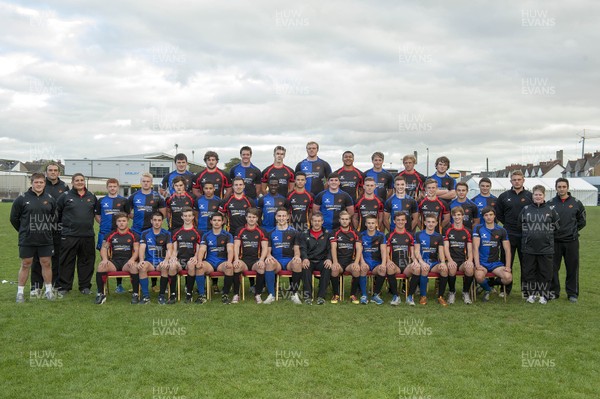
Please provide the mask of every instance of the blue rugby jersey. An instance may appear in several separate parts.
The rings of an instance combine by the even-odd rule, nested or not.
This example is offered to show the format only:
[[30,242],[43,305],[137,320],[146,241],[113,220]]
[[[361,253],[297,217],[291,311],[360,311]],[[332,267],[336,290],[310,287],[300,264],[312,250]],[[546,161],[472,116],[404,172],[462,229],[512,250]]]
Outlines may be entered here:
[[133,221],[131,229],[138,234],[151,227],[151,214],[158,210],[166,207],[166,203],[163,197],[155,191],[152,191],[148,194],[143,194],[141,189],[130,196],[128,200],[130,206],[133,211]]
[[261,226],[265,229],[269,231],[275,228],[276,224],[275,214],[276,214],[278,208],[282,207],[287,208],[288,203],[286,198],[278,194],[274,195],[268,194],[258,199],[258,207],[262,213],[262,221]]
[[167,251],[167,244],[171,243],[172,239],[171,233],[167,230],[161,228],[158,234],[154,233],[153,227],[144,231],[143,231],[140,237],[140,244],[145,244],[146,246],[144,260],[156,266],[163,261]]
[[315,197],[314,204],[319,206],[321,214],[323,214],[324,222],[323,226],[326,230],[333,231],[340,227],[339,218],[339,213],[344,210],[349,206],[354,206],[350,195],[345,192],[340,190],[336,193],[333,193],[329,190],[324,190]]
[[474,197],[471,200],[476,206],[478,209],[478,216],[476,216],[482,220],[483,220],[483,216],[481,213],[482,209],[488,206],[494,207],[495,208],[497,200],[496,196],[490,194],[490,195],[486,197],[481,194],[479,194]]
[[479,248],[479,259],[480,263],[491,263],[500,261],[502,242],[508,240],[508,233],[504,228],[496,224],[495,223],[492,229],[487,228],[485,224],[486,223],[476,226],[473,232],[473,238],[477,237],[480,239]]
[[367,231],[362,232],[360,236],[363,248],[362,252],[364,261],[369,265],[378,264],[382,262],[381,244],[386,244],[386,239],[385,234],[378,230],[376,230],[374,236],[369,236]]
[[129,215],[131,209],[128,201],[125,197],[118,195],[116,197],[112,198],[106,195],[97,202],[95,212],[96,215],[100,216],[99,233],[105,234],[116,229],[116,222],[115,215],[120,212],[123,212]]
[[387,189],[393,189],[394,179],[392,175],[387,171],[383,169],[379,172],[374,171],[372,168],[364,172],[363,176],[363,180],[367,177],[371,177],[375,179],[376,184],[376,188],[375,193],[384,203],[387,199]]
[[390,229],[392,232],[395,228],[395,223],[394,218],[397,213],[405,213],[407,221],[406,228],[407,230],[411,230],[412,226],[412,216],[414,213],[418,213],[418,205],[416,201],[411,197],[407,195],[403,198],[398,198],[397,194],[393,194],[385,203],[384,207],[384,211],[390,214]]
[[255,165],[251,164],[247,168],[240,163],[233,167],[230,171],[229,175],[231,182],[235,177],[240,177],[244,180],[245,186],[244,192],[248,198],[256,199],[257,197],[256,185],[261,183],[262,172]]
[[169,195],[173,195],[175,193],[175,189],[173,187],[173,180],[177,177],[182,176],[185,180],[185,189],[188,190],[191,185],[192,179],[194,175],[193,173],[187,170],[183,173],[180,173],[176,170],[171,172],[163,178],[161,185],[163,189],[168,191]]
[[204,234],[200,243],[200,245],[204,245],[207,247],[206,260],[213,265],[217,265],[227,260],[228,256],[227,249],[227,244],[233,244],[234,240],[232,234],[224,230],[223,230],[218,234],[216,234],[211,230]]
[[306,184],[305,189],[314,195],[316,195],[325,189],[324,181],[332,172],[330,165],[325,161],[319,158],[313,161],[306,159],[298,163],[295,169],[296,173],[301,171],[306,174]]
[[430,265],[434,265],[440,261],[439,247],[443,245],[443,238],[441,234],[436,231],[431,235],[427,234],[426,230],[422,230],[417,232],[415,238],[415,244],[420,244],[420,254],[423,260]]
[[210,217],[214,214],[218,212],[221,201],[220,197],[214,196],[209,199],[204,195],[196,200],[196,205],[198,212],[198,222],[197,226],[199,231],[203,234],[212,228],[210,221]]

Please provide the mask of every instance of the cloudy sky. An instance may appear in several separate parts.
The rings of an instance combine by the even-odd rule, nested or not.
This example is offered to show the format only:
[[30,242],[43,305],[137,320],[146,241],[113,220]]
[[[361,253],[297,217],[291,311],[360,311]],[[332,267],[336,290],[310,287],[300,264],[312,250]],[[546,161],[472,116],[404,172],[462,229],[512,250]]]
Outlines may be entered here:
[[387,167],[399,168],[403,154],[419,151],[419,170],[426,172],[426,147],[432,159],[447,154],[454,168],[480,171],[489,156],[491,171],[510,163],[552,160],[557,150],[564,149],[566,158],[575,158],[582,151],[578,136],[587,128],[586,151],[600,150],[600,32],[598,25],[600,6],[595,0],[511,2],[451,1],[398,2],[394,1],[186,1],[155,1],[55,0],[44,4],[26,1],[0,3],[0,158],[27,160],[101,157],[146,152],[175,152],[175,145],[198,161],[207,149],[217,150],[224,161],[236,156],[241,145],[253,146],[255,164],[262,168],[272,162],[272,148],[279,143],[289,148],[286,163],[294,165],[305,156],[304,145],[310,139],[321,143],[320,156],[338,168],[343,150],[354,150],[358,167],[369,168],[372,151],[384,151]]

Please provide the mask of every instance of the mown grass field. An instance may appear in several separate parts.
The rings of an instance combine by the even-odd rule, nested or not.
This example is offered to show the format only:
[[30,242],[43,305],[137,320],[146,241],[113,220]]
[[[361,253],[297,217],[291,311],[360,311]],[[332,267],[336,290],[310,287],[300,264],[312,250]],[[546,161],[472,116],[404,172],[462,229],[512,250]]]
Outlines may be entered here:
[[[1,398],[422,398],[597,398],[600,391],[599,288],[600,278],[596,272],[600,257],[600,208],[588,208],[588,226],[582,235],[581,294],[579,304],[570,304],[564,296],[546,305],[526,305],[516,291],[505,305],[496,295],[490,302],[465,305],[460,301],[445,310],[432,301],[425,307],[357,305],[348,303],[320,306],[296,306],[285,300],[265,307],[251,302],[225,306],[216,297],[206,305],[159,306],[153,293],[153,303],[147,306],[129,305],[129,295],[111,294],[104,306],[93,305],[93,296],[83,296],[75,290],[67,297],[52,303],[42,300],[29,301],[20,307],[15,304],[16,284],[0,284],[0,330],[2,346],[0,361]],[[7,220],[11,204],[0,204],[1,225],[0,280],[15,281],[19,265],[16,234]]]

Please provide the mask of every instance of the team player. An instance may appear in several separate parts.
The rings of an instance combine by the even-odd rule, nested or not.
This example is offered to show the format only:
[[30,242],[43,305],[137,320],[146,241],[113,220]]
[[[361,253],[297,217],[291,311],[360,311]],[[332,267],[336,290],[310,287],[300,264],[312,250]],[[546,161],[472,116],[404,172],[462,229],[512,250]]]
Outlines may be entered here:
[[309,192],[305,190],[306,176],[303,172],[298,172],[295,177],[294,190],[290,192],[287,198],[287,203],[291,219],[290,225],[298,231],[303,231],[308,230],[310,226],[309,222],[312,211],[314,198]]
[[227,217],[228,223],[228,231],[233,234],[237,234],[238,229],[244,226],[246,222],[246,213],[248,209],[256,206],[253,200],[247,197],[244,193],[244,182],[242,178],[236,177],[233,182],[233,194],[222,203],[219,209],[220,212]]
[[445,233],[444,238],[444,251],[447,262],[449,276],[448,281],[449,291],[447,304],[453,304],[455,301],[455,294],[456,274],[459,270],[464,273],[462,294],[464,304],[472,304],[469,292],[469,290],[473,282],[475,268],[473,260],[472,237],[470,231],[463,223],[465,212],[461,206],[456,206],[451,212],[454,223]]
[[268,193],[260,198],[258,200],[258,208],[262,214],[262,228],[268,233],[274,229],[276,225],[275,215],[278,208],[287,207],[287,199],[278,193],[278,189],[279,185],[277,179],[271,179],[268,183]]
[[290,167],[284,164],[284,161],[286,150],[283,146],[276,146],[273,153],[274,157],[274,163],[262,171],[262,176],[261,180],[262,184],[262,192],[267,192],[267,184],[269,180],[276,179],[279,183],[279,187],[278,191],[280,195],[285,196],[293,189],[294,177],[294,172]]
[[[34,257],[37,256],[40,263],[45,287],[45,297],[49,300],[54,300],[55,296],[52,290],[52,270],[51,261],[54,250],[53,245],[53,232],[50,226],[54,221],[56,210],[56,202],[53,197],[44,190],[46,183],[45,177],[40,173],[34,173],[31,177],[31,187],[14,201],[11,209],[10,220],[11,224],[18,232],[19,257],[21,258],[21,265],[18,276],[16,303],[25,303],[24,289]],[[32,291],[36,289],[32,286]]]
[[211,216],[219,211],[219,207],[221,203],[221,198],[214,195],[215,190],[213,182],[205,182],[203,190],[203,194],[196,202],[196,207],[198,211],[198,219],[197,228],[200,233],[203,234],[207,232],[211,229],[210,220]]
[[[152,189],[153,179],[153,175],[149,173],[143,173],[140,179],[141,185],[141,189],[128,197],[130,212],[130,216],[133,220],[131,228],[139,237],[144,230],[151,228],[151,220],[152,214],[156,211],[160,211],[166,218],[166,203],[163,197],[157,192]],[[152,282],[153,291],[158,292],[157,280],[153,277]],[[121,284],[118,279],[117,284]]]
[[[525,206],[533,203],[532,197],[532,193],[524,188],[524,175],[519,169],[511,173],[511,189],[504,192],[498,197],[495,209],[497,218],[507,232],[510,243],[511,250],[510,252],[512,256],[509,258],[502,258],[503,262],[512,269],[515,258],[518,256],[521,269],[521,281],[523,276],[522,269],[523,262],[522,251],[522,243],[521,224],[518,218],[521,211]],[[512,287],[512,282],[506,288],[506,293],[510,294]],[[499,284],[497,278],[492,284]],[[525,291],[521,283],[521,291]]]
[[266,258],[268,254],[268,239],[266,234],[258,225],[260,215],[260,211],[256,208],[249,208],[246,217],[247,222],[245,226],[240,229],[234,239],[234,256],[233,260],[234,272],[234,295],[231,303],[239,303],[239,288],[240,274],[246,270],[255,270],[257,275],[256,282],[255,299],[258,304],[263,303],[260,295],[265,284]]
[[[119,181],[113,177],[107,180],[106,186],[108,194],[98,201],[95,211],[95,219],[99,226],[98,240],[96,249],[100,251],[104,240],[105,235],[116,229],[116,220],[115,215],[122,212],[129,214],[131,210],[129,201],[124,197],[118,194],[119,190]],[[117,286],[115,292],[118,293],[123,293],[125,290],[122,285],[122,279],[117,277]]]
[[399,213],[403,213],[406,215],[407,223],[406,228],[410,231],[414,232],[418,224],[419,220],[418,205],[415,199],[410,196],[406,193],[406,189],[407,185],[406,180],[406,176],[402,175],[397,175],[394,180],[394,194],[389,197],[384,206],[384,213],[383,220],[384,228],[390,231],[393,231],[395,227],[395,216]]
[[192,298],[194,282],[199,282],[197,287],[199,295],[195,303],[202,304],[206,302],[205,287],[205,272],[200,263],[198,258],[199,248],[201,237],[199,231],[193,227],[194,216],[192,208],[187,207],[182,210],[182,217],[184,224],[181,228],[175,231],[172,236],[173,246],[172,256],[169,261],[169,269],[178,273],[183,270],[187,270],[186,283],[186,303],[192,303]]
[[231,168],[229,176],[231,181],[236,177],[240,177],[244,180],[245,186],[244,192],[248,198],[254,199],[255,201],[262,191],[261,181],[262,173],[251,161],[252,153],[252,149],[248,146],[243,146],[240,150],[240,154],[241,162]]
[[188,189],[191,185],[192,179],[194,174],[188,170],[188,160],[186,155],[182,153],[178,153],[174,159],[176,169],[165,176],[162,181],[161,186],[160,194],[166,198],[177,192],[173,186],[173,182],[176,177],[183,177],[185,184],[185,189]]
[[340,189],[350,195],[354,204],[362,194],[363,180],[364,182],[363,172],[354,167],[354,154],[350,151],[345,151],[342,156],[343,166],[334,173],[340,175]]
[[420,271],[419,265],[413,261],[414,257],[414,239],[412,234],[406,228],[408,218],[405,213],[399,212],[396,213],[394,222],[395,228],[389,234],[386,242],[389,252],[387,268],[387,274],[388,282],[392,292],[393,297],[390,304],[395,306],[400,304],[400,299],[398,295],[397,285],[395,275],[399,273],[404,273],[410,279],[414,274],[419,275]]
[[[482,299],[484,302],[488,301],[491,291],[486,274],[491,272],[500,278],[502,284],[509,286],[512,281],[511,266],[511,247],[508,235],[506,230],[495,223],[496,213],[494,208],[488,206],[482,210],[484,222],[476,227],[473,232],[473,252],[475,267],[475,276],[476,280],[484,290],[484,295]],[[505,258],[503,262],[500,255],[502,247]]]
[[353,224],[355,229],[360,232],[366,230],[366,225],[365,223],[366,217],[370,215],[375,216],[378,221],[378,228],[383,231],[383,217],[384,203],[374,194],[376,187],[375,181],[371,176],[364,179],[364,195],[358,199],[354,206]]
[[186,182],[184,177],[178,176],[172,180],[172,185],[175,191],[166,201],[166,208],[170,231],[173,232],[179,229],[183,226],[182,211],[184,207],[191,207],[195,211],[197,207],[197,201],[193,194],[186,192]]
[[[172,235],[168,230],[162,228],[164,216],[159,212],[155,212],[152,216],[151,220],[152,226],[150,229],[143,231],[140,237],[139,258],[139,262],[138,266],[140,278],[140,284],[142,292],[142,303],[149,302],[149,296],[147,273],[153,271],[160,271],[161,275],[160,280],[160,289],[158,299],[158,304],[175,304],[177,301],[177,269],[175,265],[169,262],[172,257],[173,248]],[[170,296],[167,302],[165,295],[166,289],[170,278]]]
[[566,273],[566,291],[568,298],[571,303],[576,303],[579,295],[579,231],[586,226],[586,211],[581,201],[571,196],[569,189],[569,181],[564,178],[558,178],[555,183],[557,194],[550,202],[550,203],[558,213],[560,217],[560,224],[555,236],[553,264],[553,275],[551,287],[552,298],[558,299],[560,295],[560,287],[559,272],[562,259],[564,258]]
[[437,158],[435,166],[436,166],[436,172],[429,178],[435,180],[438,184],[438,188],[436,192],[436,195],[447,203],[456,197],[455,185],[455,181],[452,177],[448,175],[447,171],[450,166],[450,161],[447,157],[443,156],[438,158]]
[[104,280],[108,272],[122,271],[129,272],[131,276],[133,291],[131,302],[133,304],[139,304],[139,279],[137,263],[139,248],[139,236],[128,228],[128,217],[126,213],[119,213],[115,216],[117,227],[115,230],[105,236],[100,253],[101,258],[96,275],[96,280],[98,291],[95,303],[99,305],[105,303],[106,297],[104,294]]
[[[52,196],[56,202],[61,195],[69,190],[68,185],[59,178],[60,172],[59,165],[54,162],[50,162],[46,167],[46,183],[44,191]],[[50,220],[50,225],[53,235],[54,254],[52,256],[52,283],[54,284],[58,277],[59,262],[60,256],[61,234],[58,223],[57,214],[53,216],[49,216]],[[31,285],[32,287],[30,295],[33,297],[41,297],[42,293],[41,288],[44,283],[42,272],[42,268],[38,256],[33,256],[33,262],[31,266]]]
[[328,178],[328,189],[320,193],[315,198],[313,206],[313,213],[319,212],[323,214],[324,222],[323,226],[326,230],[333,231],[339,227],[339,214],[343,209],[353,215],[354,211],[352,200],[348,194],[339,189],[340,183],[339,176],[333,172]]
[[[199,263],[204,270],[205,274],[218,271],[223,273],[226,277],[222,297],[222,301],[225,305],[231,303],[228,296],[233,280],[234,273],[233,258],[234,241],[232,235],[223,229],[224,218],[219,212],[211,217],[212,230],[203,235],[198,255]],[[198,287],[201,283],[197,281]],[[237,272],[242,271],[238,269]]]
[[[331,276],[333,296],[330,303],[338,303],[340,298],[340,282],[339,278],[347,269],[352,275],[351,300],[358,305],[359,301],[355,295],[359,287],[358,279],[361,275],[361,267],[362,243],[358,234],[351,226],[351,215],[345,210],[340,212],[339,218],[340,222],[340,226],[331,237],[331,255],[332,261]],[[365,267],[364,272],[364,277],[369,269]]]
[[426,180],[425,176],[414,169],[417,162],[416,157],[411,154],[403,156],[403,164],[405,169],[399,173],[396,177],[401,176],[405,177],[406,187],[406,191],[409,196],[413,198],[417,201],[420,201],[424,196],[424,183]]
[[[288,223],[289,216],[286,208],[281,208],[277,210],[276,217],[277,224],[276,229],[272,231],[268,238],[269,238],[268,246],[269,254],[266,259],[265,276],[267,287],[274,286],[275,280],[275,274],[282,270],[287,270],[292,272],[291,290],[291,299],[294,304],[303,304],[298,294],[299,287],[302,276],[302,262],[300,248],[301,233],[291,227]],[[273,300],[268,297],[267,300],[272,303]],[[273,292],[268,295],[274,295],[274,287]]]
[[414,275],[410,282],[410,287],[407,302],[410,305],[414,305],[413,297],[418,281],[420,286],[420,305],[427,305],[427,297],[428,275],[430,272],[439,273],[439,284],[437,296],[438,303],[444,307],[448,306],[444,298],[444,293],[446,288],[448,277],[448,268],[445,262],[443,236],[435,230],[439,219],[432,215],[425,215],[425,229],[416,233],[414,247],[415,258],[420,268],[420,278],[417,280]]
[[374,167],[364,172],[363,178],[370,177],[374,178],[376,183],[376,194],[379,198],[384,203],[392,192],[393,186],[393,176],[383,168],[384,156],[382,152],[374,152],[371,158]]
[[[463,207],[463,223],[464,227],[472,231],[473,227],[480,224],[479,213],[477,206],[473,202],[467,198],[468,190],[468,185],[464,182],[460,182],[456,184],[455,192],[456,190],[457,197],[450,202],[450,210],[458,206]],[[451,222],[454,223],[454,219],[455,218],[451,217]]]
[[97,200],[96,196],[86,188],[84,175],[76,172],[72,177],[72,189],[61,195],[57,201],[57,209],[58,219],[62,226],[61,235],[60,264],[59,273],[56,284],[60,295],[64,295],[70,291],[72,287],[76,263],[77,267],[79,287],[80,292],[85,295],[91,294],[91,280],[93,275],[95,262],[94,227],[95,212]]
[[318,143],[312,141],[307,143],[306,147],[307,155],[306,159],[298,163],[295,169],[296,173],[302,171],[306,176],[306,190],[310,192],[314,196],[315,196],[325,189],[325,180],[332,172],[330,165],[325,161],[319,158],[317,155],[319,148]]
[[222,198],[226,198],[231,192],[231,184],[229,178],[222,170],[217,167],[219,157],[217,153],[213,151],[207,151],[204,156],[204,160],[206,167],[204,170],[194,176],[192,180],[192,192],[196,197],[200,197],[203,193],[203,187],[206,182],[212,182],[215,189],[215,195]]
[[479,187],[480,193],[475,196],[471,200],[478,208],[478,217],[481,223],[482,217],[481,211],[486,207],[489,206],[495,207],[496,205],[497,197],[490,193],[492,185],[491,180],[486,177],[480,179],[479,183]]
[[440,227],[439,231],[441,232],[443,227],[448,226],[450,219],[450,215],[446,203],[437,197],[437,181],[433,179],[426,179],[425,185],[426,197],[420,202],[419,207],[421,230],[425,229],[424,228],[426,216],[433,216],[437,221],[436,225]]
[[[361,233],[360,237],[362,245],[361,268],[366,268],[374,274],[375,278],[375,285],[373,294],[371,301],[379,305],[385,303],[380,297],[381,289],[385,280],[387,272],[387,249],[385,234],[378,230],[378,222],[376,217],[370,215],[366,217],[366,223],[367,229]],[[366,281],[366,277],[361,275],[358,280],[361,292],[360,304],[368,304]]]
[[332,265],[330,236],[329,232],[323,229],[323,215],[316,212],[311,215],[311,228],[301,236],[300,246],[301,252],[303,281],[305,297],[305,303],[312,304],[312,276],[314,271],[320,272],[319,288],[317,296],[317,305],[321,305],[325,304],[325,299],[326,291],[330,281]]

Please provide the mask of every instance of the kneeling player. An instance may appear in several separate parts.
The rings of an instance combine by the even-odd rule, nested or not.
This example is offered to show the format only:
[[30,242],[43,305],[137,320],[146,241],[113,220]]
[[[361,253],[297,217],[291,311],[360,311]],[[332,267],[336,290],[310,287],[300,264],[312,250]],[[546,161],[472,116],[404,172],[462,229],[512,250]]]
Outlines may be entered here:
[[464,303],[468,305],[472,303],[469,292],[469,290],[473,282],[474,270],[471,233],[465,227],[463,223],[465,212],[462,206],[457,206],[451,209],[452,218],[454,222],[452,226],[447,230],[444,236],[444,251],[447,261],[449,275],[448,280],[449,289],[448,300],[449,305],[455,303],[455,292],[456,274],[458,270],[464,273],[462,294]]
[[102,259],[98,266],[98,270],[96,274],[96,279],[98,290],[95,303],[101,305],[107,300],[104,294],[104,279],[108,272],[122,271],[129,272],[131,276],[133,291],[131,303],[135,304],[139,303],[139,281],[138,270],[136,261],[138,257],[139,247],[139,238],[137,234],[131,231],[128,227],[128,218],[127,214],[121,212],[115,216],[117,229],[105,236],[100,253]]
[[[358,304],[359,302],[355,295],[359,287],[359,278],[361,275],[361,266],[362,244],[358,234],[351,228],[351,215],[345,210],[340,212],[339,218],[340,224],[340,228],[336,230],[331,239],[331,246],[332,266],[331,277],[333,296],[330,303],[338,303],[340,296],[340,278],[346,270],[352,274],[351,297],[352,302]],[[362,275],[366,276],[369,268],[365,267]]]
[[[372,215],[365,217],[365,222],[367,229],[360,235],[363,249],[362,253],[361,270],[367,267],[375,277],[375,285],[373,295],[371,300],[378,305],[385,303],[380,297],[381,289],[385,280],[387,272],[387,249],[385,234],[378,230],[378,218]],[[366,275],[363,277],[361,272],[359,279],[359,283],[361,291],[361,295],[360,304],[368,304],[366,281]]]
[[[200,237],[200,232],[193,226],[194,216],[193,211],[191,207],[183,207],[181,215],[184,223],[182,227],[174,232],[172,237],[173,243],[173,253],[170,260],[169,267],[170,271],[178,273],[182,270],[187,270],[186,283],[186,303],[191,303],[194,284],[195,279],[197,279],[198,256]],[[207,299],[200,300],[203,296],[205,291],[204,278],[204,274],[202,274],[202,284],[198,284],[199,296],[197,302],[204,303]]]
[[[476,280],[484,290],[484,295],[481,301],[488,302],[491,291],[486,275],[489,271],[501,279],[502,284],[506,285],[512,282],[512,275],[510,267],[511,262],[511,253],[510,242],[506,230],[498,225],[494,222],[496,216],[494,208],[487,206],[481,212],[485,223],[476,226],[473,232],[473,245],[475,265],[475,276]],[[501,245],[505,253],[506,265],[500,260],[500,249]]]
[[[257,275],[256,282],[256,292],[261,292],[264,286],[265,260],[268,253],[268,239],[263,231],[258,225],[260,213],[257,208],[251,208],[247,210],[246,218],[247,222],[245,226],[240,229],[234,240],[234,258],[233,263],[234,269],[233,284],[235,293],[231,303],[239,303],[239,290],[240,274],[244,271],[250,269],[256,271]],[[224,293],[228,295],[229,289],[228,277],[225,276]],[[260,295],[257,295],[257,303],[261,303]]]
[[[218,271],[223,273],[227,278],[226,284],[229,284],[224,289],[222,296],[222,301],[225,305],[230,303],[228,295],[234,275],[233,256],[233,236],[222,228],[224,221],[223,215],[219,212],[211,217],[212,230],[204,234],[200,243],[200,249],[198,255],[199,262],[198,263],[199,268],[196,275],[197,276],[199,270],[205,275]],[[200,283],[197,278],[197,282],[201,295],[196,302],[202,303],[202,293]]]
[[[301,256],[299,243],[300,237],[300,233],[288,224],[289,216],[286,208],[281,208],[276,211],[276,216],[277,227],[269,234],[268,251],[269,253],[265,262],[265,279],[269,293],[265,303],[270,303],[274,301],[275,289],[275,274],[282,270],[288,270],[292,272],[291,291],[291,299],[294,304],[302,304],[298,294],[299,287],[302,276]],[[259,303],[260,296],[257,290],[257,302]]]
[[[439,273],[438,303],[445,307],[448,305],[443,297],[448,279],[448,269],[444,259],[444,254],[443,237],[436,231],[437,221],[437,217],[432,215],[427,215],[424,219],[426,230],[417,232],[415,239],[415,257],[420,268],[420,275],[419,279],[421,299],[420,297],[420,305],[427,305],[427,297],[428,275],[430,272]],[[407,301],[408,305],[414,305],[413,296],[417,285],[415,276],[411,279],[409,295]]]
[[[177,301],[177,295],[176,291],[177,283],[177,268],[168,261],[172,255],[173,246],[171,233],[161,227],[163,222],[163,215],[159,212],[155,212],[152,216],[151,221],[152,227],[142,232],[140,239],[139,262],[138,266],[142,293],[142,298],[141,303],[150,303],[147,273],[153,271],[160,271],[161,275],[160,282],[160,289],[158,299],[158,304],[175,304]],[[169,277],[171,278],[170,291],[170,297],[167,302],[165,298],[165,293]]]
[[389,258],[387,266],[387,277],[393,297],[390,304],[396,306],[401,302],[398,294],[395,274],[399,273],[404,273],[409,279],[415,274],[420,276],[420,268],[418,263],[413,263],[414,255],[414,237],[406,230],[407,216],[404,212],[398,212],[394,214],[394,230],[388,235],[387,242],[387,246],[389,250]]

